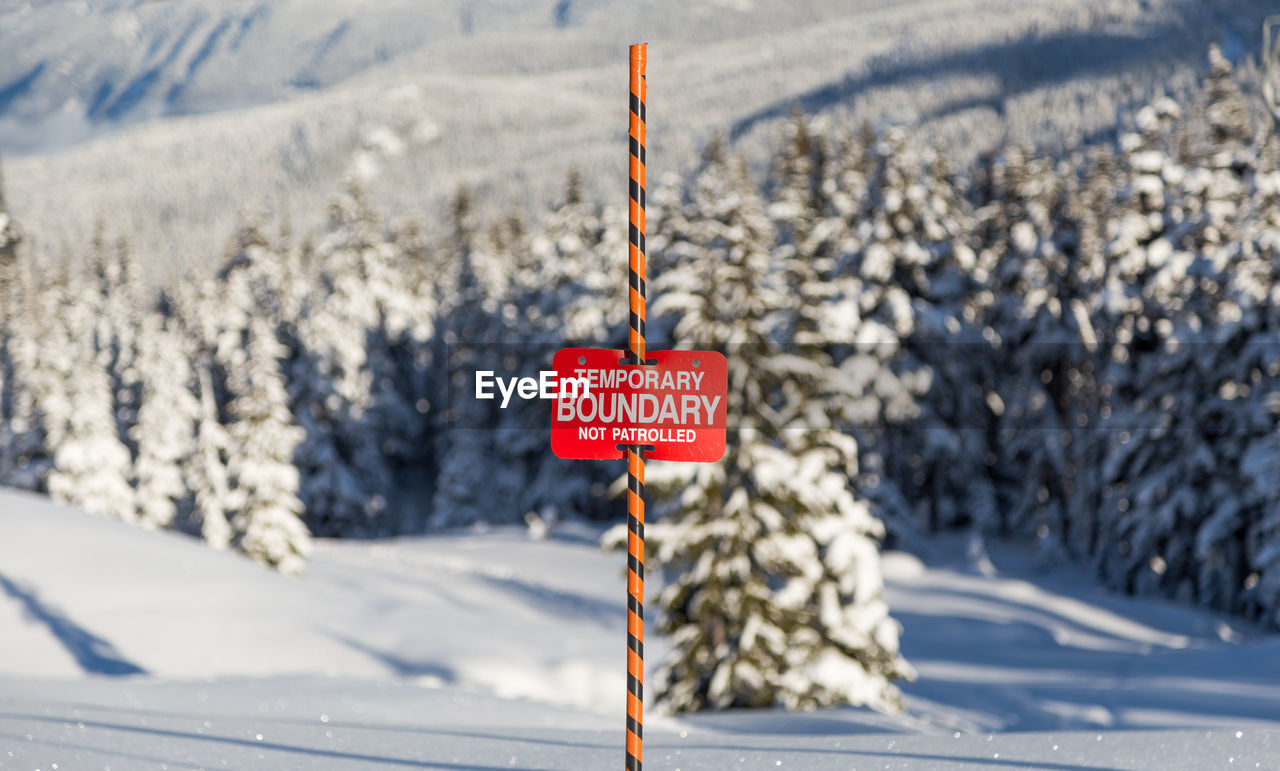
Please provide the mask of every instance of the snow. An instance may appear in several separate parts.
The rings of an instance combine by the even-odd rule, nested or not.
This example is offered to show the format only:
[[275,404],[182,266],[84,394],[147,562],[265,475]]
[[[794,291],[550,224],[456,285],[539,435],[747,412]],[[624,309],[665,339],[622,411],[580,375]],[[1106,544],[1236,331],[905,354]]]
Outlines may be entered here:
[[[543,540],[513,528],[384,541],[319,541],[303,577],[290,578],[172,532],[143,530],[18,492],[0,493],[0,768],[282,767],[597,768],[620,762],[623,719],[625,592],[621,557],[596,548],[597,529],[556,523]],[[904,627],[902,650],[920,674],[905,690],[907,711],[897,717],[849,707],[802,713],[751,710],[677,718],[650,713],[646,718],[646,759],[653,768],[1010,767],[1266,767],[1280,738],[1280,676],[1273,667],[1280,641],[1235,621],[1186,607],[1107,594],[1077,568],[1039,568],[1032,549],[990,542],[987,576],[961,536],[924,539],[915,553],[884,554],[887,601]],[[645,647],[651,673],[666,653],[665,640],[651,633]]]
[[[386,1],[373,14],[358,0],[170,0],[164,3],[0,2],[0,132],[14,217],[32,233],[26,248],[59,260],[66,245],[86,241],[99,218],[177,276],[192,256],[217,253],[243,210],[289,212],[302,233],[316,227],[324,201],[350,172],[365,178],[376,198],[399,212],[432,211],[463,181],[485,193],[496,206],[551,201],[571,163],[583,169],[592,197],[616,194],[626,173],[616,145],[627,42],[650,42],[651,172],[690,169],[710,135],[724,131],[743,138],[757,161],[793,105],[859,122],[920,124],[936,139],[971,155],[999,137],[1064,147],[1113,128],[1117,115],[1159,83],[1176,96],[1190,85],[1208,42],[1252,38],[1272,3],[1241,0],[1228,10],[1179,0],[1074,0],[1042,4],[996,0],[932,0],[908,3],[807,1],[782,4],[725,2],[639,4],[616,0],[481,3]],[[403,147],[393,159],[365,146],[372,135],[378,148]]]

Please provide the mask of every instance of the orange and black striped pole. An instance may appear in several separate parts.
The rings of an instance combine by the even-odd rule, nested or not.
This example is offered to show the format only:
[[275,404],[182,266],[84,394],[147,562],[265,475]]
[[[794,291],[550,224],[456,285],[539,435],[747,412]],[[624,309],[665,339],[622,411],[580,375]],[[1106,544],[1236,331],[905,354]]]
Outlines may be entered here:
[[[645,75],[646,44],[630,45],[629,195],[629,291],[630,319],[628,359],[631,365],[645,364],[646,261],[645,246],[645,149],[646,138],[645,105],[647,86]],[[643,499],[645,470],[642,446],[633,445],[626,448],[628,471],[628,647],[626,765],[627,771],[640,771],[642,764],[643,663],[644,541],[643,536],[645,516]]]

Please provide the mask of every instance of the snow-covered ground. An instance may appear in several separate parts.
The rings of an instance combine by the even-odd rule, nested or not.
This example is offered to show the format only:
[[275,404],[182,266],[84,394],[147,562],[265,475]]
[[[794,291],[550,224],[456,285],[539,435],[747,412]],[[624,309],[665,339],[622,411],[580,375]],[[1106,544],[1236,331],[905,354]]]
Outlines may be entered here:
[[[0,493],[0,768],[383,767],[423,765],[434,768],[599,768],[621,763],[625,598],[620,557],[597,550],[593,529],[565,527],[540,541],[519,530],[378,542],[321,542],[303,579],[289,579],[174,533],[144,531],[14,492]],[[919,556],[897,552],[885,556],[889,602],[904,626],[903,650],[920,672],[919,681],[906,686],[907,712],[893,717],[850,708],[798,714],[755,711],[678,718],[651,714],[646,723],[646,756],[653,768],[895,768],[976,767],[1100,768],[1273,767],[1280,748],[1280,640],[1197,610],[1105,594],[1074,568],[1039,569],[1029,551],[1006,545],[993,546],[991,560],[970,558],[965,541],[945,537],[922,543]],[[665,654],[662,638],[651,635],[645,647],[652,667]]]
[[102,0],[0,0],[0,149],[7,154],[8,204],[28,232],[27,249],[54,260],[83,253],[97,221],[105,221],[108,238],[127,237],[136,253],[174,269],[218,259],[237,222],[248,212],[288,212],[296,232],[308,232],[325,217],[325,201],[349,175],[362,181],[391,215],[433,219],[461,181],[470,184],[497,210],[546,203],[560,194],[568,167],[579,166],[593,195],[624,203],[626,44],[649,42],[649,171],[652,176],[689,170],[712,133],[728,133],[758,163],[776,144],[779,127],[794,105],[858,125],[862,120],[918,125],[921,138],[946,144],[961,158],[1007,138],[1060,148],[1113,129],[1117,117],[1160,90],[1182,95],[1201,70],[1211,41],[1241,63],[1260,46],[1260,21],[1275,8],[1269,0],[1204,3],[1192,0],[898,0],[797,0],[780,4],[746,0],[495,0],[481,4],[448,0],[383,0],[373,10],[362,0]]

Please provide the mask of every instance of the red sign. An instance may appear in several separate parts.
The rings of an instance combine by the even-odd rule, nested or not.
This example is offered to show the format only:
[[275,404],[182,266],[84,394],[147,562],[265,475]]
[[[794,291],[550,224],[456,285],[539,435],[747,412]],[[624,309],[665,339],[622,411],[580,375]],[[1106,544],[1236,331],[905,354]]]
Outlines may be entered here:
[[[706,351],[648,351],[648,358],[656,364],[627,365],[625,351],[614,349],[565,348],[557,352],[552,363],[558,380],[558,394],[553,404],[551,443],[555,456],[568,459],[620,459],[624,454],[619,446],[644,444],[653,448],[644,454],[646,459],[703,462],[715,462],[723,456],[726,440],[727,361],[721,353]],[[568,379],[578,378],[576,388]]]

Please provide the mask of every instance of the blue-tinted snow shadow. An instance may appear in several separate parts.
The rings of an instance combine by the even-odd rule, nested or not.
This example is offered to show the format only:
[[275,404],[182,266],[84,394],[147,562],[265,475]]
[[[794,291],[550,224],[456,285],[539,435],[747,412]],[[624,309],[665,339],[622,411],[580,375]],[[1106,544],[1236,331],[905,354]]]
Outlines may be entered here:
[[936,54],[915,56],[898,52],[872,58],[861,74],[847,74],[842,78],[774,103],[741,118],[731,127],[730,137],[739,137],[760,122],[785,117],[796,105],[810,114],[841,103],[850,103],[865,91],[917,83],[943,75],[950,77],[978,75],[994,78],[998,83],[997,96],[980,101],[1000,113],[1006,100],[1022,92],[1083,77],[1130,69],[1142,61],[1153,61],[1155,52],[1170,47],[1165,38],[1172,29],[1168,26],[1155,28],[1145,35],[1115,34],[1093,31],[1074,31],[1052,35],[1030,35],[1022,38]]
[[1101,28],[1064,30],[1046,35],[1032,30],[1021,37],[941,52],[926,46],[899,46],[889,53],[871,58],[861,72],[853,73],[804,92],[785,97],[737,120],[729,130],[732,137],[742,136],[759,123],[786,117],[796,105],[811,113],[839,104],[849,104],[865,91],[931,82],[950,77],[980,77],[996,83],[993,95],[965,96],[924,112],[922,117],[933,118],[974,108],[989,108],[1002,115],[1006,103],[1020,94],[1078,79],[1147,70],[1156,75],[1166,72],[1172,63],[1202,64],[1209,43],[1242,24],[1252,25],[1266,14],[1266,4],[1255,1],[1231,12],[1215,9],[1211,3],[1172,3],[1160,19],[1131,32]]
[[32,618],[45,625],[86,673],[115,676],[146,674],[145,670],[120,654],[109,641],[89,631],[41,600],[34,591],[21,587],[0,573],[0,587],[9,595],[23,604],[25,612]]
[[38,744],[45,745],[61,753],[71,750],[88,755],[96,753],[111,758],[122,758],[135,762],[140,767],[144,764],[149,767],[162,768],[166,764],[173,763],[173,759],[159,755],[145,755],[126,751],[115,746],[110,749],[67,741],[63,735],[53,739],[30,735],[19,735],[0,732],[0,746],[16,746]]
[[[958,588],[930,586],[927,591],[932,597],[954,599],[949,613],[911,612],[909,601],[900,602],[893,615],[901,620],[909,617],[915,619],[907,625],[909,646],[913,655],[939,658],[964,663],[988,663],[1006,667],[1021,664],[1044,667],[1047,652],[1055,655],[1050,668],[1114,661],[1129,657],[1221,648],[1228,643],[1177,630],[1167,630],[1123,615],[1123,608],[1103,609],[1107,616],[1114,616],[1150,632],[1150,640],[1131,637],[1114,628],[1028,601]],[[1079,600],[1092,611],[1098,610],[1098,605],[1091,600]],[[1075,597],[1047,592],[1046,599]],[[927,630],[927,634],[910,634],[911,630]],[[1060,657],[1065,654],[1071,657],[1064,662]],[[967,640],[981,644],[966,645]]]
[[910,728],[895,724],[895,719],[864,708],[845,707],[827,709],[820,713],[790,712],[766,709],[738,710],[681,715],[681,722],[704,729],[731,734],[771,735],[843,736],[866,734],[911,733]]
[[607,528],[602,526],[598,523],[569,521],[569,522],[552,525],[547,534],[547,540],[569,544],[589,546],[598,548],[602,536]]
[[[1105,650],[1057,642],[1054,631],[1079,626],[1077,622],[1042,609],[1028,619],[1026,607],[1010,601],[1010,613],[1004,617],[895,610],[894,617],[904,626],[902,653],[922,671],[918,681],[902,686],[906,695],[954,712],[982,715],[983,728],[999,730],[1066,730],[1175,728],[1245,721],[1280,722],[1280,677],[1255,667],[1272,644],[1244,646],[1257,649],[1243,655],[1241,647],[1225,642],[1215,648],[1176,649],[1157,645],[1131,650]],[[1099,637],[1122,641],[1126,638],[1090,630]]]
[[379,661],[402,677],[434,677],[445,683],[452,683],[456,681],[456,675],[451,669],[435,662],[412,660],[387,651],[380,650],[340,634],[328,631],[329,636],[347,646]]
[[[606,749],[616,746],[612,741],[600,742],[572,741],[554,738],[544,738],[536,734],[536,729],[529,729],[530,733],[502,733],[496,730],[442,727],[433,725],[334,720],[319,722],[313,719],[259,714],[248,717],[166,709],[162,710],[78,702],[14,699],[0,698],[0,705],[7,709],[36,709],[37,713],[15,712],[7,713],[0,709],[0,717],[34,717],[72,722],[80,720],[85,712],[106,713],[116,719],[136,717],[144,722],[149,719],[190,720],[202,723],[212,718],[222,723],[243,721],[266,725],[287,726],[314,730],[337,729],[473,739],[489,742],[504,742],[585,749]],[[52,707],[76,712],[75,719],[51,716],[44,712]],[[591,731],[576,731],[583,734]]]
[[[258,752],[271,751],[307,756],[313,758],[364,764],[390,765],[423,768],[456,769],[460,771],[496,771],[503,767],[455,763],[333,750],[262,740],[213,735],[207,732],[198,734],[193,732],[79,718],[64,718],[52,716],[10,713],[0,713],[0,720],[29,721],[59,724],[77,727],[82,731],[85,727],[189,741],[197,743],[232,745],[253,749]],[[102,749],[97,751],[107,754],[114,754],[112,750]]]
[[[903,625],[902,652],[922,672],[918,682],[903,685],[904,692],[927,710],[979,716],[983,728],[1002,730],[1141,730],[1240,723],[1280,723],[1280,673],[1266,665],[1280,654],[1280,637],[1266,635],[1238,619],[1226,620],[1173,603],[1110,594],[1070,566],[1045,572],[1029,550],[994,541],[991,554],[999,579],[1029,582],[1041,591],[1013,597],[959,586],[890,581],[889,598],[894,617]],[[942,538],[919,556],[934,569],[953,570],[972,578],[962,538]]]
[[580,594],[556,589],[515,579],[477,573],[474,577],[500,590],[513,595],[531,605],[538,606],[553,614],[570,614],[587,619],[602,626],[609,626],[617,619],[625,616],[624,606],[620,603],[605,601]]
[[[928,761],[931,767],[936,766],[950,767],[974,764],[980,767],[1007,767],[1044,769],[1048,771],[1118,771],[1115,767],[1077,763],[1067,764],[1047,762],[1040,758],[1032,760],[1021,760],[1015,757],[1001,758],[989,756],[968,756],[961,754],[950,755],[890,750],[881,751],[845,748],[781,747],[755,746],[747,744],[701,744],[684,741],[668,744],[662,741],[646,740],[650,753],[669,746],[685,751],[695,750],[710,751],[719,750],[734,756],[741,752],[814,754],[835,756],[830,760],[835,763],[837,758],[874,758],[888,763],[896,759]],[[732,761],[726,758],[725,766],[738,765]]]
[[34,84],[44,72],[48,63],[40,61],[28,71],[6,84],[0,85],[0,114],[4,113],[17,99],[30,93]]

